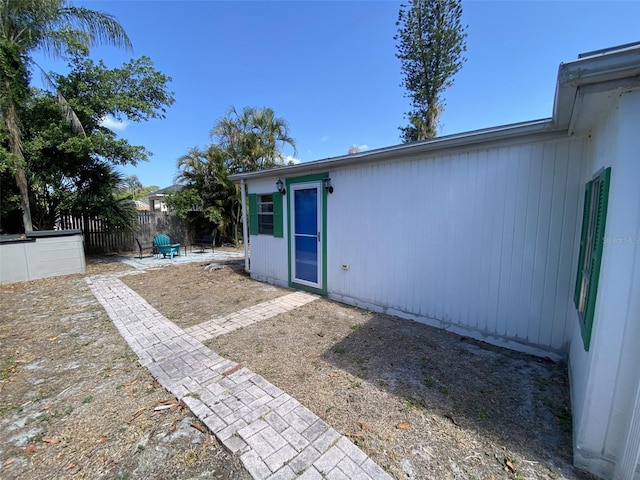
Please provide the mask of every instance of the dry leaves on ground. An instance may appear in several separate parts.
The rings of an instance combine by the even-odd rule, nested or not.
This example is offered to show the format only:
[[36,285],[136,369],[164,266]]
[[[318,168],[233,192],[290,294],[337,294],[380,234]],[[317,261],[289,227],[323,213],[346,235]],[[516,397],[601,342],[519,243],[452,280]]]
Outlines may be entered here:
[[[361,310],[321,298],[297,309],[206,342],[217,353],[245,365],[296,398],[356,444],[396,478],[436,479],[489,478],[575,479],[587,477],[571,467],[571,427],[565,366],[545,360],[490,346],[414,322]],[[194,264],[162,269],[124,279],[128,284],[162,313],[181,327],[187,327],[291,292],[251,280],[240,269],[226,268],[215,270]],[[188,301],[177,307],[175,296],[168,295],[168,285],[189,285]]]
[[[179,405],[138,363],[136,358],[89,290],[83,276],[69,276],[0,286],[0,478],[25,479],[166,479],[185,479],[200,476],[230,480],[250,478],[237,459],[226,451],[210,434],[192,427],[195,418],[184,408],[154,409],[159,403],[168,400],[174,405]],[[120,263],[102,260],[89,263],[89,273],[114,272],[129,268]]]

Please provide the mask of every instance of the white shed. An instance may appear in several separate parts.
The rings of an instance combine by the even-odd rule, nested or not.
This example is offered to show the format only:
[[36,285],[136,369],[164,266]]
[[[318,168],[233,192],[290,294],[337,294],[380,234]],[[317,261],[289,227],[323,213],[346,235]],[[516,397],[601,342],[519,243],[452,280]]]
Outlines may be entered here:
[[250,271],[252,278],[322,294],[342,302],[411,319],[505,347],[569,362],[574,430],[574,464],[606,478],[634,479],[640,450],[640,268],[640,43],[585,54],[559,67],[553,118],[471,132],[231,177],[247,187],[251,252]]

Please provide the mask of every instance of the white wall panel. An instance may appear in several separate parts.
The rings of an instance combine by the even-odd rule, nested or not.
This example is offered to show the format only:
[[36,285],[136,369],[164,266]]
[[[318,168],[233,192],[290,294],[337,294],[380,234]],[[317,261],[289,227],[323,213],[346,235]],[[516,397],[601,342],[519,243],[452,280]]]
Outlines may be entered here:
[[[284,236],[281,238],[277,238],[270,235],[250,235],[250,269],[252,277],[264,281],[284,286],[288,286],[288,255],[286,209],[286,195],[283,200],[284,222],[283,228]],[[277,191],[275,183],[278,178],[273,178],[254,180],[248,183],[248,193],[263,194],[268,194]]]
[[[572,291],[576,222],[580,206],[575,198],[582,180],[579,175],[584,138],[506,145],[409,160],[351,167],[330,172],[336,192],[328,196],[328,291],[334,298],[420,319],[454,329],[474,329],[494,343],[513,341],[557,353],[566,350],[568,339],[567,316]],[[349,264],[349,270],[342,270],[342,264]]]
[[[574,419],[574,461],[576,465],[605,478],[610,478],[617,464],[623,460],[622,456],[630,434],[629,427],[632,421],[635,395],[640,387],[639,353],[640,331],[640,290],[640,190],[638,184],[640,165],[637,160],[640,143],[637,120],[640,109],[640,92],[622,94],[601,117],[601,121],[593,130],[593,147],[588,153],[582,183],[588,181],[601,168],[611,166],[611,179],[604,245],[590,348],[587,353],[584,349],[576,315],[571,322],[574,327],[570,353],[571,396]],[[582,204],[583,188],[580,194]]]

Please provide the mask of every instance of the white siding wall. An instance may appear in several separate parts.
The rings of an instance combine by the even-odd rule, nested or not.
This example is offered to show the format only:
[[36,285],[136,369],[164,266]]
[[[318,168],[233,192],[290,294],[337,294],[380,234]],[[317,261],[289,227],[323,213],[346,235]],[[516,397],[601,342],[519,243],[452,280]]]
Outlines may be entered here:
[[416,158],[410,161],[375,164],[330,171],[335,192],[328,196],[328,290],[332,298],[420,320],[492,342],[538,353],[560,354],[567,349],[570,329],[566,319],[572,299],[578,213],[580,208],[581,160],[586,140],[564,139],[492,147],[435,157]]
[[573,336],[570,353],[570,367],[574,423],[574,457],[576,465],[609,479],[617,462],[621,461],[634,408],[634,402],[640,380],[640,353],[638,346],[640,339],[640,194],[639,182],[640,178],[638,115],[640,111],[640,92],[623,94],[593,131],[593,155],[588,163],[582,183],[588,181],[600,168],[611,166],[611,180],[605,236],[607,240],[603,254],[590,350],[584,352],[577,317],[572,309]]
[[[284,286],[288,286],[288,251],[287,236],[288,234],[286,216],[286,198],[285,196],[283,208],[284,214],[283,238],[276,238],[271,235],[262,235],[250,236],[250,257],[251,261],[250,268],[251,274],[253,278],[275,284]],[[248,187],[249,193],[264,194],[270,194],[277,190],[275,183],[277,178],[271,179],[260,179],[249,182]]]

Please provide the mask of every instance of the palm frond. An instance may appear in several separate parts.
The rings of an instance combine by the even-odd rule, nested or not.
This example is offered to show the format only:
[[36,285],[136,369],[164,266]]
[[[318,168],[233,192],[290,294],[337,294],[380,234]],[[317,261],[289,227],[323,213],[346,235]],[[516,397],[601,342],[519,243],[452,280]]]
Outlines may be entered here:
[[57,30],[63,31],[66,26],[71,32],[78,31],[89,33],[90,47],[100,44],[108,44],[131,51],[133,48],[132,44],[124,29],[112,15],[82,7],[67,6],[60,9],[56,21]]

